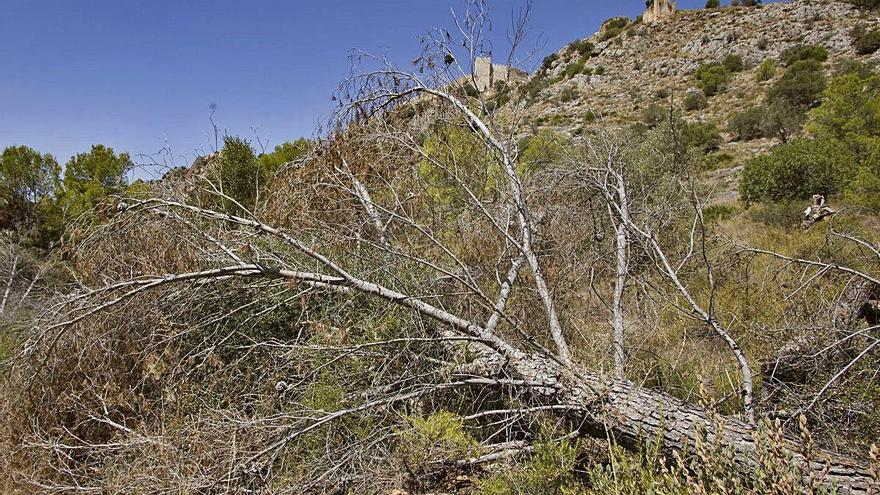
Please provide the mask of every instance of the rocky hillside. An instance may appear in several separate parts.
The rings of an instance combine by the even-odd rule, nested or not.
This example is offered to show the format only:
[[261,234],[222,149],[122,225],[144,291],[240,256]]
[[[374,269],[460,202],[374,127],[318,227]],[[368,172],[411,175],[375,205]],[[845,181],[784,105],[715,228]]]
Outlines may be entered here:
[[[771,138],[736,143],[726,129],[731,116],[742,110],[760,104],[766,91],[782,74],[781,70],[762,82],[757,74],[761,62],[777,58],[787,49],[799,44],[820,45],[828,50],[829,57],[824,66],[829,75],[841,60],[851,58],[867,63],[880,62],[880,50],[871,55],[857,55],[851,34],[854,26],[861,25],[870,30],[880,24],[877,14],[837,1],[799,0],[759,6],[683,11],[660,23],[645,24],[638,19],[627,23],[610,21],[591,37],[576,41],[551,55],[523,88],[531,93],[530,120],[534,127],[551,129],[574,136],[601,120],[603,125],[625,126],[643,121],[646,110],[653,104],[668,106],[671,98],[687,120],[716,123],[726,138],[720,153],[734,157],[727,169],[718,172],[732,183],[737,163],[757,152],[765,150],[775,143]],[[741,71],[735,72],[724,90],[707,98],[704,108],[687,109],[683,102],[688,94],[699,93],[695,73],[702,64],[720,62],[730,54],[741,56],[744,65]]]

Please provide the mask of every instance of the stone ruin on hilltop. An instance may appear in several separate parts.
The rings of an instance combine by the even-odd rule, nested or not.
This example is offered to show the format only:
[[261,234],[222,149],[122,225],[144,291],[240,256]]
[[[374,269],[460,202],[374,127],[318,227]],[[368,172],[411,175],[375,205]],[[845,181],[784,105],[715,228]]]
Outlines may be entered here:
[[676,4],[675,0],[649,0],[647,8],[642,17],[645,23],[653,23],[660,22],[673,16],[676,10]]

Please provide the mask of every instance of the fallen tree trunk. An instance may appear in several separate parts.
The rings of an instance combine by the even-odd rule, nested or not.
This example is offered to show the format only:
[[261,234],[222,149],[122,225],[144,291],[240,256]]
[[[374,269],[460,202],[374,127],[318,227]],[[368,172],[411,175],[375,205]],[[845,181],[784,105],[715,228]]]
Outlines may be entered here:
[[[724,418],[719,431],[705,410],[663,393],[638,386],[629,381],[616,379],[610,380],[590,371],[569,371],[556,363],[534,355],[527,355],[510,362],[510,366],[523,380],[547,382],[545,401],[582,412],[578,419],[584,433],[596,437],[612,437],[619,445],[635,450],[647,442],[659,440],[662,453],[669,458],[677,451],[685,457],[695,454],[701,429],[706,432],[710,441],[720,434],[724,446],[733,449],[735,467],[742,475],[753,472],[758,463],[757,430],[745,422],[732,418]],[[834,485],[841,495],[875,493],[878,487],[870,469],[847,457],[824,451],[817,451],[815,459],[807,460],[802,453],[801,445],[795,440],[785,439],[782,448],[801,469],[804,474]]]

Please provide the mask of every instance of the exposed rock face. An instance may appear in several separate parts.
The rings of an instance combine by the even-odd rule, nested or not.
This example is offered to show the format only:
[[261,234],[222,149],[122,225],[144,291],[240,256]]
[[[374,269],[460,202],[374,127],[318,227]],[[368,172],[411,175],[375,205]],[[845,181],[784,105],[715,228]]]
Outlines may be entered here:
[[[877,16],[869,16],[848,3],[800,0],[792,2],[767,4],[759,7],[726,8],[719,10],[682,11],[660,23],[631,25],[625,32],[607,41],[602,41],[598,34],[590,38],[596,49],[592,57],[582,60],[580,55],[564,48],[546,76],[553,82],[537,100],[549,102],[537,114],[562,113],[574,116],[591,110],[613,120],[639,120],[643,107],[649,104],[658,90],[665,89],[683,98],[686,91],[695,85],[692,74],[703,63],[720,61],[730,53],[743,57],[747,69],[735,75],[728,91],[710,99],[709,108],[698,113],[723,123],[731,112],[757,101],[763,94],[762,89],[774,81],[756,82],[752,70],[764,60],[778,57],[786,49],[800,43],[818,44],[827,48],[831,57],[828,67],[841,57],[859,58],[867,62],[880,62],[880,51],[869,57],[859,57],[853,48],[849,33],[855,24],[878,27],[880,20]],[[561,105],[549,100],[571,85],[577,89],[581,97]],[[561,78],[567,66],[578,61],[583,61],[592,72]]]
[[645,23],[654,23],[662,21],[671,17],[675,14],[676,8],[676,4],[675,0],[653,0],[642,16]]
[[[595,48],[592,54],[582,55],[573,49],[563,48],[543,76],[546,85],[534,99],[530,108],[531,120],[536,128],[550,128],[569,135],[578,134],[593,125],[625,127],[642,121],[645,109],[653,104],[680,107],[688,92],[699,92],[693,74],[701,64],[721,61],[729,54],[741,55],[745,66],[743,71],[734,74],[725,91],[708,99],[708,107],[684,111],[686,119],[715,122],[723,131],[734,114],[762,103],[766,90],[783,74],[781,67],[770,80],[758,81],[756,76],[757,66],[767,59],[777,59],[784,50],[800,43],[821,45],[830,52],[826,70],[831,75],[838,60],[848,57],[871,63],[880,62],[880,52],[867,56],[857,55],[849,33],[858,23],[869,29],[880,26],[880,17],[840,1],[796,0],[785,3],[771,3],[755,7],[735,7],[705,10],[680,10],[658,22],[632,23],[620,34],[604,41],[602,31],[588,38]],[[735,157],[738,163],[777,144],[771,138],[751,141],[724,143],[721,151]],[[649,10],[653,14],[656,8],[666,13],[665,0],[657,0]],[[565,70],[579,62],[585,69],[572,75]]]

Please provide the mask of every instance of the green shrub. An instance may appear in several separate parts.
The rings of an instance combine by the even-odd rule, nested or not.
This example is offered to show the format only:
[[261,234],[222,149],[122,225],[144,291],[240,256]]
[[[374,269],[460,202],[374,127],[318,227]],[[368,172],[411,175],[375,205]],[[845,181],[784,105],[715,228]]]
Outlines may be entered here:
[[530,79],[520,87],[521,94],[529,101],[535,100],[541,92],[548,87],[548,78],[537,76]]
[[586,125],[595,122],[598,118],[595,112],[587,110],[584,114],[582,118],[582,124]]
[[442,461],[452,461],[469,458],[477,455],[480,446],[465,430],[460,418],[452,413],[444,411],[435,413],[423,418],[418,417],[407,418],[410,428],[401,433],[397,453],[407,470],[417,476],[429,476],[439,470],[443,471],[448,465]]
[[102,145],[92,145],[90,152],[80,153],[70,159],[65,166],[61,192],[59,199],[68,218],[73,218],[93,208],[108,196],[119,193],[125,190],[128,184],[126,175],[135,166],[130,157],[127,153],[116,154],[113,149]]
[[764,133],[766,137],[775,137],[779,139],[783,142],[787,142],[792,136],[801,130],[806,119],[806,115],[803,107],[793,105],[783,100],[779,100],[770,102],[766,110],[766,118],[764,128]]
[[60,166],[51,154],[41,154],[37,151],[26,146],[8,146],[0,155],[0,229],[11,228],[21,228],[26,229],[34,226],[41,221],[38,209],[41,203],[54,202],[54,194],[59,181]]
[[712,122],[697,122],[689,123],[684,129],[683,136],[685,141],[688,146],[696,148],[706,153],[717,150],[723,141],[718,128],[716,124]]
[[703,91],[706,96],[711,96],[723,91],[731,79],[731,74],[729,70],[720,63],[705,64],[700,66],[695,73],[695,77],[698,85]]
[[618,29],[626,27],[629,23],[629,19],[626,17],[615,17],[605,21],[602,26],[607,29]]
[[480,495],[575,495],[583,493],[583,487],[579,482],[575,475],[580,449],[577,442],[564,442],[548,442],[537,445],[533,454],[522,465],[510,470],[500,470],[480,483]]
[[733,73],[742,71],[744,68],[744,62],[742,56],[737,54],[729,54],[722,60],[722,65],[728,70]]
[[880,48],[880,30],[875,29],[868,32],[861,24],[852,31],[853,44],[854,48],[858,54],[865,55],[872,54]]
[[671,95],[670,94],[669,90],[665,88],[660,88],[662,89],[659,89],[654,92],[654,96],[656,99],[663,100],[669,97]]
[[762,107],[758,106],[747,109],[734,115],[730,120],[728,124],[728,132],[734,134],[737,141],[746,141],[759,138],[764,137],[765,124],[766,120],[766,110]]
[[707,0],[705,7],[707,9],[715,9],[720,7],[720,0]]
[[871,9],[877,8],[880,4],[880,0],[843,0],[844,2],[849,3],[856,6],[860,8]]
[[569,44],[569,48],[576,53],[578,53],[581,57],[586,58],[592,56],[594,49],[594,45],[588,40],[585,39],[581,40],[576,40]]
[[777,64],[775,60],[767,58],[758,66],[756,74],[756,81],[761,82],[767,81],[771,79],[775,76],[777,68]]
[[572,86],[568,86],[562,90],[560,94],[560,100],[564,103],[569,102],[575,100],[578,96],[578,92],[576,87]]
[[644,109],[642,122],[649,127],[654,127],[669,119],[669,109],[665,106],[657,103],[653,103]]
[[710,171],[719,169],[723,167],[728,168],[734,161],[734,157],[727,153],[712,153],[705,155],[702,161],[702,166],[703,170]]
[[270,177],[285,164],[295,161],[303,157],[313,149],[314,145],[312,141],[302,138],[293,141],[289,141],[276,146],[271,152],[260,155],[260,163],[267,178]]
[[571,78],[575,76],[584,72],[585,66],[584,61],[580,60],[580,61],[569,63],[563,71],[563,75],[567,78]]
[[810,111],[810,120],[808,127],[813,134],[838,139],[848,143],[857,151],[863,148],[865,143],[872,138],[880,137],[880,76],[874,75],[862,78],[853,73],[833,78],[824,92],[822,105]]
[[224,139],[224,146],[220,153],[220,158],[216,167],[208,171],[208,179],[213,186],[231,199],[215,199],[215,207],[220,208],[227,213],[242,214],[240,205],[248,210],[253,211],[260,193],[265,188],[268,178],[266,171],[261,165],[253,149],[248,141],[234,136],[229,136]]
[[545,72],[550,69],[553,63],[559,59],[558,53],[553,53],[543,58],[540,70],[545,71]]
[[831,195],[842,190],[852,177],[852,165],[857,159],[846,146],[837,141],[829,139],[812,139],[803,138],[775,147],[770,153],[752,158],[746,165],[742,175],[739,189],[743,200],[746,204],[767,200],[776,201],[794,199],[806,199],[815,194]]
[[599,65],[595,67],[592,72],[596,75],[600,75],[600,76],[605,74],[605,68],[603,65]]
[[623,32],[629,23],[629,19],[625,17],[616,17],[608,20],[603,23],[601,33],[599,37],[600,41],[606,41],[616,37]]
[[793,105],[802,106],[809,106],[816,102],[826,85],[826,79],[820,63],[815,60],[810,59],[796,61],[789,66],[783,75],[768,91],[768,101],[783,100]]
[[799,61],[812,60],[818,62],[825,62],[828,58],[828,53],[826,48],[817,45],[799,44],[784,50],[780,56],[780,60],[785,66],[789,66]]
[[684,104],[684,108],[689,111],[698,110],[706,108],[708,101],[706,96],[702,90],[696,90],[694,91],[688,91],[685,97]]
[[834,71],[834,76],[836,77],[844,75],[853,74],[865,79],[874,73],[872,67],[856,59],[848,57],[843,57],[837,61]]

